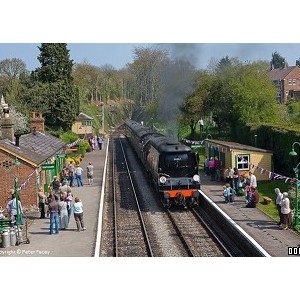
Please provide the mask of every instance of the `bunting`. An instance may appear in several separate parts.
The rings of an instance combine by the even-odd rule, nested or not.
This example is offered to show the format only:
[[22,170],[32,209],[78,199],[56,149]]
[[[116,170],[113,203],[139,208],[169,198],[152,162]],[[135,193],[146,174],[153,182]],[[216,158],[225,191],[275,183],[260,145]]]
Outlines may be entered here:
[[269,179],[272,180],[285,180],[285,183],[288,183],[293,184],[297,182],[297,186],[300,186],[300,181],[295,178],[290,178],[286,176],[275,173],[271,171],[265,169],[257,165],[251,164],[250,162],[252,169],[257,170],[261,173],[259,174],[268,174]]
[[83,139],[78,139],[72,143],[67,145],[67,148],[71,148],[79,143],[80,142],[85,140]]
[[38,172],[38,169],[36,169],[29,175],[28,176],[24,182],[19,186],[18,191],[19,191],[25,188],[28,184],[33,175],[36,174],[37,176]]

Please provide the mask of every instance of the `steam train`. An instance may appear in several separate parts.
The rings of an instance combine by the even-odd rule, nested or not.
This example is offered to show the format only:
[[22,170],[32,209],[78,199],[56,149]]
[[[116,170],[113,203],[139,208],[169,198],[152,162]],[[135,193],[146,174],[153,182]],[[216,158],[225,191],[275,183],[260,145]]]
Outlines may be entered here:
[[199,199],[200,179],[198,165],[199,157],[197,153],[193,152],[191,148],[181,143],[174,141],[150,128],[146,127],[135,121],[129,120],[124,123],[125,136],[126,135],[146,170],[147,174],[152,180],[156,188],[160,195],[162,203],[166,207],[173,205],[191,206],[198,203]]

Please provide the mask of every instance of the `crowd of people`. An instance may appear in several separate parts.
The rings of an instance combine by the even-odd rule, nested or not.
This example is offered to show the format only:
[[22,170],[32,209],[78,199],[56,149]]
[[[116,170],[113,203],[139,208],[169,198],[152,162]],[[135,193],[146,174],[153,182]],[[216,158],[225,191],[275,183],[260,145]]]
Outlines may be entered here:
[[103,140],[104,139],[100,136],[93,136],[88,139],[89,144],[93,152],[94,150],[95,152],[96,145],[98,145],[99,150],[102,150]]
[[[77,197],[74,198],[71,187],[66,179],[64,179],[60,183],[57,177],[54,177],[48,192],[47,196],[40,190],[38,196],[40,200],[39,204],[41,213],[40,218],[46,218],[45,211],[47,210],[47,215],[50,219],[50,227],[49,234],[58,234],[60,230],[66,230],[69,225],[72,212],[73,213],[77,228],[77,231],[82,231],[86,230],[83,219],[83,205],[80,199]],[[78,187],[83,186],[79,184]]]
[[[76,180],[78,188],[83,186],[83,175],[84,171],[80,165],[75,166],[71,162],[62,172],[60,178],[58,176],[54,176],[47,193],[45,193],[43,187],[40,187],[37,194],[39,211],[40,213],[40,219],[50,218],[50,223],[49,234],[53,234],[53,230],[57,234],[61,230],[66,230],[69,225],[72,212],[77,226],[77,231],[81,231],[86,230],[83,219],[83,205],[81,201],[78,197],[73,198],[72,187],[74,187],[74,183]],[[10,190],[10,197],[5,209],[0,206],[0,218],[9,218],[11,226],[15,225],[18,217],[18,224],[23,226],[23,209],[20,197],[18,195],[18,202],[14,189]],[[90,161],[86,168],[86,174],[89,186],[93,184],[93,171],[94,167]]]
[[[239,171],[235,166],[234,168],[230,167],[226,168],[223,174],[224,178],[221,177],[222,163],[218,157],[206,157],[204,163],[204,171],[206,176],[210,176],[210,181],[220,181],[225,180],[225,184],[223,187],[223,194],[225,203],[233,203],[235,196],[245,195],[246,207],[249,208],[255,208],[259,202],[259,194],[257,188],[257,181],[256,177],[250,169],[249,176],[240,176]],[[281,193],[278,187],[275,189],[276,197],[276,204],[280,220],[278,224],[282,229],[287,229],[292,221],[290,203],[287,192]]]

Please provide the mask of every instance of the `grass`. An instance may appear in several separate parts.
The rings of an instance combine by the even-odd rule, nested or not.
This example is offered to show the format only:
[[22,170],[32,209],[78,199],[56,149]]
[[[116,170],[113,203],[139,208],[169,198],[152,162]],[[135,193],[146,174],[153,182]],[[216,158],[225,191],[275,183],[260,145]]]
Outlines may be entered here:
[[[284,180],[272,180],[264,182],[259,182],[258,184],[259,202],[257,208],[260,210],[272,219],[277,222],[279,221],[278,211],[275,202],[276,197],[274,189],[279,188],[281,192],[288,192],[291,188],[290,184],[284,182]],[[202,146],[192,146],[193,150],[198,152],[200,160],[199,163],[200,168],[204,168],[205,152],[205,148]],[[270,204],[266,204],[263,199],[265,196],[270,198],[274,200]],[[196,133],[195,140],[202,140],[201,133],[198,133],[196,128]],[[185,128],[181,131],[186,135],[188,134],[189,128]],[[291,205],[293,209],[293,197],[289,197]],[[296,230],[300,233],[300,224]],[[216,132],[214,132],[214,139],[216,135]]]
[[[258,183],[258,187],[257,189],[259,193],[259,199],[260,199],[258,204],[257,207],[259,209],[267,215],[272,219],[277,222],[279,222],[279,218],[277,208],[275,202],[276,197],[275,194],[274,190],[275,188],[279,188],[281,192],[287,192],[290,190],[290,186],[282,180],[275,181],[271,180],[270,181]],[[264,196],[266,196],[272,199],[274,200],[269,204],[266,204],[263,199]],[[300,226],[299,225],[296,229],[296,230],[299,234],[300,231]],[[291,197],[289,201],[292,201]]]
[[[271,181],[257,183],[259,184],[257,189],[259,193],[260,199],[258,204],[257,207],[267,215],[277,222],[279,221],[279,218],[277,208],[275,202],[276,196],[274,190],[275,188],[279,188],[281,192],[289,191],[288,190],[288,184],[283,181],[284,180],[273,181],[269,180]],[[269,204],[266,204],[263,199],[264,196],[266,196],[272,199],[274,200]]]

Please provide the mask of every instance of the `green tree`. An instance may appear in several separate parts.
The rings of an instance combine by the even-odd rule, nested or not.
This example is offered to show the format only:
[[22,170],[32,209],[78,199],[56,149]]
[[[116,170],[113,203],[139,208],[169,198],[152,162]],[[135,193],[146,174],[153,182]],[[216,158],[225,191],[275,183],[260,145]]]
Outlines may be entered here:
[[250,64],[252,65],[243,66],[234,71],[236,80],[231,81],[231,91],[233,103],[233,114],[235,117],[235,121],[240,122],[245,124],[249,122],[254,123],[263,123],[277,122],[279,118],[277,110],[276,93],[276,89],[265,71],[258,68],[256,64]]
[[[29,73],[26,68],[26,64],[20,59],[16,58],[11,59],[5,59],[0,62],[0,94],[3,94],[10,106],[12,105],[19,106],[20,82],[19,78]],[[22,106],[20,104],[20,109]]]
[[222,72],[217,72],[210,92],[207,97],[207,101],[205,101],[206,110],[211,109],[215,123],[216,121],[219,131],[228,126],[233,130],[241,124],[245,124],[251,122],[274,122],[278,121],[278,116],[276,104],[276,90],[268,76],[265,63],[259,62],[258,63],[246,64],[238,63],[228,68]]
[[191,136],[195,135],[195,129],[200,117],[205,115],[210,111],[206,109],[205,104],[210,93],[212,89],[212,85],[214,81],[214,75],[211,74],[205,71],[198,71],[195,76],[195,89],[193,93],[187,97],[181,107],[181,120],[182,124],[188,125],[191,130]]
[[[72,123],[79,111],[79,94],[74,84],[72,73],[73,62],[70,58],[69,51],[67,48],[67,44],[63,43],[44,43],[39,47],[40,53],[38,59],[41,64],[41,67],[35,70],[32,75],[33,79],[47,86],[46,90],[45,101],[47,105],[43,110],[45,118],[45,124],[53,128],[66,130],[70,128]],[[36,102],[35,106],[39,105]]]
[[284,57],[282,57],[276,50],[273,54],[272,52],[271,67],[271,69],[283,68],[288,65]]

